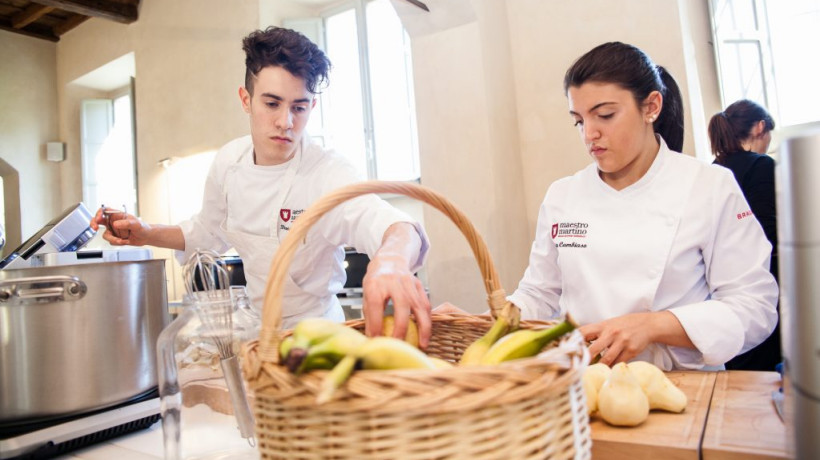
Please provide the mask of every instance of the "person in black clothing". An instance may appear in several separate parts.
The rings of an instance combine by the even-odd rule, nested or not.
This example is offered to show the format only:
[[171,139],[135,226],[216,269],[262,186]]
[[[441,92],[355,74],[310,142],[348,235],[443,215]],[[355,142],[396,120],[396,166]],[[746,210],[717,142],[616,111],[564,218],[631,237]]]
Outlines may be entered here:
[[[772,274],[778,282],[777,229],[774,179],[774,160],[766,154],[771,140],[771,132],[775,126],[773,119],[765,109],[753,101],[743,99],[733,103],[724,110],[711,118],[708,129],[712,150],[716,158],[714,162],[731,170],[740,186],[753,213],[759,222],[772,246],[772,254],[770,268]],[[782,361],[779,321],[772,334],[760,345],[734,358],[726,363],[726,368],[736,370],[755,370],[774,371],[776,365]]]

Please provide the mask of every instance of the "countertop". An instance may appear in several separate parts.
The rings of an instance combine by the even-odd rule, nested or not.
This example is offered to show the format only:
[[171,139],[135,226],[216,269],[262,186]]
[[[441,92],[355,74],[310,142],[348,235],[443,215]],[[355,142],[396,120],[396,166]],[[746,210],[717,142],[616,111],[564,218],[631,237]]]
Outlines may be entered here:
[[[612,428],[593,416],[591,423],[593,446],[593,458],[737,458],[738,453],[742,457],[754,451],[760,452],[760,442],[766,442],[765,455],[756,458],[785,458],[785,427],[776,414],[771,399],[771,393],[779,384],[779,375],[773,372],[747,372],[741,371],[699,372],[668,372],[669,377],[688,395],[690,403],[683,414],[673,414],[654,411],[650,414],[650,422],[635,428]],[[152,460],[163,459],[163,433],[161,421],[148,428],[58,457],[62,459],[104,460]],[[191,412],[205,430],[197,441],[206,443],[222,430],[235,430],[232,417],[201,410]],[[237,448],[246,448],[242,439],[237,437]]]

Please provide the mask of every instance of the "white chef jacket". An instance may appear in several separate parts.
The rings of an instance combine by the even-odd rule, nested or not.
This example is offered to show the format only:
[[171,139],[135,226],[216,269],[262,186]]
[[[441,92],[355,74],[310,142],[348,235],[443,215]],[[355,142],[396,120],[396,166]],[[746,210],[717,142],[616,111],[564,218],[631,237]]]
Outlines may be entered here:
[[[251,136],[242,137],[223,146],[216,155],[207,177],[201,212],[180,224],[185,240],[185,251],[176,251],[176,257],[181,264],[198,248],[208,248],[221,253],[234,246],[242,259],[252,305],[261,312],[268,273],[273,255],[296,218],[323,195],[337,188],[360,180],[354,167],[342,156],[331,150],[324,149],[305,134],[294,157],[283,165],[261,166],[254,164]],[[343,288],[346,276],[343,266],[345,244],[372,257],[381,244],[384,233],[395,222],[408,222],[414,224],[422,240],[421,252],[412,271],[416,271],[422,266],[430,243],[421,226],[406,214],[396,209],[375,195],[367,195],[344,202],[324,216],[311,227],[304,244],[297,250],[286,278],[283,303],[283,327],[291,328],[300,318],[322,316],[341,321],[345,318],[335,294]]]
[[590,324],[630,313],[668,310],[676,315],[696,349],[651,344],[636,360],[649,361],[666,370],[677,368],[695,369],[719,365],[759,344],[772,332],[777,320],[776,303],[779,289],[768,269],[771,247],[730,171],[669,150],[661,138],[660,149],[648,172],[637,182],[617,192],[601,179],[594,163],[572,176],[556,181],[549,189],[540,207],[535,240],[532,246],[529,265],[516,291],[507,298],[522,310],[522,318],[545,319],[568,312],[581,324]]

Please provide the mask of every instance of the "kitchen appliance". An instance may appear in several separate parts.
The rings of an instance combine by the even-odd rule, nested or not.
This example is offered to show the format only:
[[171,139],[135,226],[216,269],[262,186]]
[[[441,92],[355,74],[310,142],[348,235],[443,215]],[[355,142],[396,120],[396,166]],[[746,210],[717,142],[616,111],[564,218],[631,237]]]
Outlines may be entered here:
[[781,146],[776,178],[778,220],[781,322],[783,355],[785,364],[784,381],[786,440],[787,449],[794,459],[820,459],[820,393],[820,202],[817,198],[820,194],[820,132],[787,139]]
[[151,250],[134,248],[77,251],[94,235],[88,226],[91,217],[83,205],[77,205],[50,222],[6,259],[0,274],[0,428],[0,458],[47,458],[57,453],[150,425],[159,418],[156,360],[156,341],[161,331],[170,321],[167,306],[165,261],[151,259]]
[[50,221],[31,237],[19,246],[0,262],[0,269],[23,268],[31,266],[31,258],[36,254],[77,251],[86,245],[96,232],[90,228],[90,223],[93,216],[81,202],[67,208],[59,215]]

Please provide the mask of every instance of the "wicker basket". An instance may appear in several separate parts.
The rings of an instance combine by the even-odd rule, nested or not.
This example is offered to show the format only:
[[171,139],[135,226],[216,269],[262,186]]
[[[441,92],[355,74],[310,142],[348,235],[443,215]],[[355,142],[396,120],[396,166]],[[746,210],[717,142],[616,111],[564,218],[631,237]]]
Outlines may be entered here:
[[[309,229],[322,215],[345,201],[367,193],[398,193],[428,203],[448,216],[466,236],[480,267],[493,314],[504,308],[518,309],[505,301],[505,295],[484,242],[460,210],[435,192],[413,184],[370,181],[343,187],[317,201],[294,224],[274,259],[266,290],[261,338],[244,346],[244,375],[253,392],[257,442],[262,458],[311,459],[482,459],[589,458],[591,445],[589,422],[580,381],[587,358],[581,334],[575,331],[537,356],[497,365],[428,370],[356,371],[328,404],[315,404],[321,381],[327,371],[314,371],[297,378],[278,362],[278,344],[281,339],[281,288],[295,251]],[[490,328],[493,320],[488,316],[434,315],[428,354],[456,362],[466,347]],[[521,321],[522,328],[544,327],[551,322]],[[361,329],[362,320],[347,323]]]

